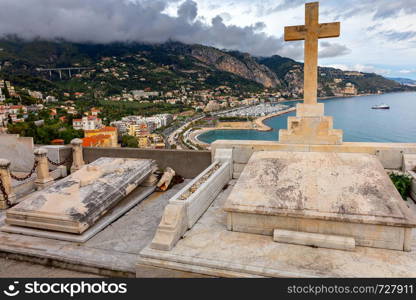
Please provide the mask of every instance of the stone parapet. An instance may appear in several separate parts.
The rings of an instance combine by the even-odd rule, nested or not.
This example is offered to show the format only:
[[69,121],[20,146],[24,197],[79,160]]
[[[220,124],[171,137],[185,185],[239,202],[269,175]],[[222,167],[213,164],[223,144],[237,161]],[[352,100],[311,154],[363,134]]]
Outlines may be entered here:
[[411,198],[415,201],[416,201],[416,172],[414,171],[409,171],[409,173],[412,178],[411,188],[410,193]]
[[214,158],[217,149],[233,149],[234,174],[233,178],[237,178],[243,167],[248,161],[253,153],[257,151],[279,151],[324,152],[347,153],[365,153],[375,155],[386,169],[401,169],[403,164],[403,154],[416,154],[416,143],[383,143],[361,142],[345,142],[339,145],[319,145],[297,144],[289,144],[271,141],[227,140],[218,140],[211,144],[211,154]]
[[209,151],[195,151],[187,150],[165,149],[151,149],[129,148],[97,148],[83,147],[83,153],[84,159],[86,163],[90,163],[101,157],[137,158],[155,160],[160,169],[165,169],[166,167],[170,167],[175,170],[176,173],[187,179],[192,179],[199,175],[203,171],[212,163],[211,157]]
[[410,171],[415,171],[416,169],[416,154],[403,154],[403,163],[402,170],[403,172]]

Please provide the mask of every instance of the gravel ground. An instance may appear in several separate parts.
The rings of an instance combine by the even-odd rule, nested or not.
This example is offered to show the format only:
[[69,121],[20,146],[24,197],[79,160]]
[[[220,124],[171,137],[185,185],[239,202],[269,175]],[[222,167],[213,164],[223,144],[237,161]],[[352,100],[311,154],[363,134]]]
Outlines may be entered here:
[[4,258],[0,258],[0,278],[6,278],[13,277],[20,278],[25,277],[48,278],[102,278],[102,276],[87,273],[83,273],[79,272],[40,265],[26,262],[22,262]]

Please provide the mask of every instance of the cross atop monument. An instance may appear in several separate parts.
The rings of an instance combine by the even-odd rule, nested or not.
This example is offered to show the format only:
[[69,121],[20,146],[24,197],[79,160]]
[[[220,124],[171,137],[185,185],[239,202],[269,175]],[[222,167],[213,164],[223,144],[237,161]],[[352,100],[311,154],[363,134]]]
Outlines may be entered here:
[[304,102],[307,104],[317,104],[317,74],[318,52],[318,39],[323,38],[338,37],[340,34],[340,24],[339,22],[319,24],[319,2],[313,2],[305,4],[305,19],[306,25],[292,26],[285,27],[284,39],[286,41],[305,40],[304,55]]
[[281,129],[279,132],[279,142],[290,144],[342,144],[342,130],[333,129],[333,119],[329,116],[324,116],[324,103],[317,103],[318,75],[318,38],[338,37],[340,34],[340,22],[319,24],[319,2],[314,2],[305,4],[305,25],[293,26],[285,27],[285,32],[284,37],[286,41],[301,40],[305,40],[304,55],[304,102],[296,104],[296,117],[288,116],[288,129]]

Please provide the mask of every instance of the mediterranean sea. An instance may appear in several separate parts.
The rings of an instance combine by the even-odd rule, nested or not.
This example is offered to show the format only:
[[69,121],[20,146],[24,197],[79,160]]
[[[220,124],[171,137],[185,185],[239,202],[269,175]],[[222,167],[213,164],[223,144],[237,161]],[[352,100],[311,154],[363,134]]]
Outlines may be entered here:
[[[361,96],[345,98],[335,98],[318,101],[325,104],[325,115],[334,117],[334,128],[344,130],[344,136],[343,140],[347,142],[385,142],[416,143],[416,92],[404,92],[402,93],[393,93],[377,95]],[[293,112],[279,116],[270,118],[263,122],[274,130],[265,132],[253,130],[214,130],[203,133],[197,138],[205,143],[211,143],[217,140],[263,140],[274,141],[278,140],[278,133],[279,129],[287,128],[287,117],[296,115]],[[390,109],[386,110],[376,109],[371,109],[371,107],[382,103],[390,105]],[[298,101],[283,102],[283,104],[294,106]]]

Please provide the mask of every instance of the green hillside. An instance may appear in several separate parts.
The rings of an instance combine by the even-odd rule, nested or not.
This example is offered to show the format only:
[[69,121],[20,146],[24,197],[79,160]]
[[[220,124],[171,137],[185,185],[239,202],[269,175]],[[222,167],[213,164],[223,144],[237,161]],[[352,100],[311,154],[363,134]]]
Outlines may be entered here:
[[[149,45],[134,43],[118,43],[102,45],[69,43],[64,41],[50,42],[38,40],[29,42],[14,38],[0,40],[0,78],[12,81],[19,88],[27,88],[62,97],[63,93],[82,92],[88,98],[99,98],[122,94],[127,91],[144,89],[164,92],[183,89],[190,91],[216,88],[220,86],[228,86],[236,96],[249,92],[261,92],[268,83],[270,91],[278,91],[291,93],[303,86],[303,64],[288,58],[277,56],[262,58],[254,58],[249,55],[234,51],[228,52],[199,45],[187,45],[172,42],[158,45]],[[379,91],[387,92],[401,90],[410,88],[378,75],[363,73],[358,76],[351,76],[340,70],[328,68],[320,68],[321,95],[331,95],[334,88],[333,79],[338,78],[356,85],[360,93],[373,93]],[[85,67],[89,68],[80,72],[74,71],[70,79],[68,72],[62,72],[62,80],[57,72],[52,72],[52,78],[49,72],[40,72],[39,68]]]

